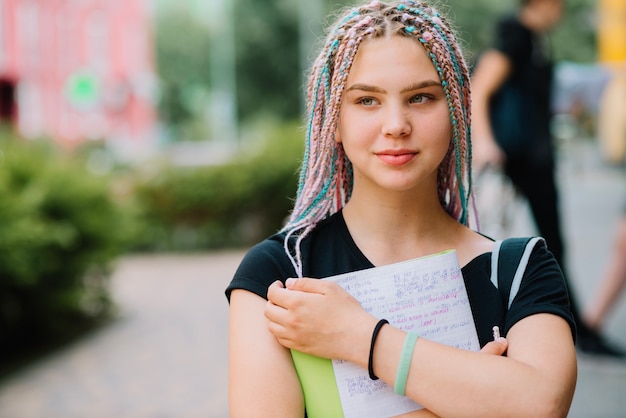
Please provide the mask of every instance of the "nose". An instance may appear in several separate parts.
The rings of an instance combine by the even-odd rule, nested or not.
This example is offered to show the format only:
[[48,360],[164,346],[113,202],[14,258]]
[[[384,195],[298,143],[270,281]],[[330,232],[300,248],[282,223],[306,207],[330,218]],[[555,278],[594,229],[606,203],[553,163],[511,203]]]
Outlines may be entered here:
[[385,114],[385,118],[382,129],[383,133],[386,137],[397,138],[407,136],[411,133],[412,127],[406,110],[399,107],[390,107]]

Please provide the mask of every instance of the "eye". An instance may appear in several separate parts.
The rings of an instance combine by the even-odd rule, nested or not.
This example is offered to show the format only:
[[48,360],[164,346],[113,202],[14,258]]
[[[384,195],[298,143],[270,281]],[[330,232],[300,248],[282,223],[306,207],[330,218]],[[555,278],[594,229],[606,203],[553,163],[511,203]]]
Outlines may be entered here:
[[370,97],[364,97],[357,100],[357,103],[366,106],[372,106],[376,104],[376,100],[374,98]]
[[413,96],[409,99],[410,104],[411,103],[415,103],[419,104],[424,103],[430,99],[430,97],[426,95],[422,94],[417,94]]

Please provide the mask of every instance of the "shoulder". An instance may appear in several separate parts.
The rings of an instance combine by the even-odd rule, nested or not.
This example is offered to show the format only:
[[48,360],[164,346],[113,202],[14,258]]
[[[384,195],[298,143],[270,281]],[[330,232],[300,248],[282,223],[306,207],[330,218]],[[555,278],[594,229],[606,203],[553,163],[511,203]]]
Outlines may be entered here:
[[527,253],[529,256],[528,263],[526,269],[527,275],[531,277],[535,275],[548,276],[553,277],[559,281],[563,280],[563,273],[557,261],[551,252],[544,239],[537,237],[533,237],[540,239],[532,241],[528,240],[529,245],[528,246]]
[[235,289],[243,289],[248,290],[264,298],[267,298],[267,289],[271,283],[277,280],[284,280],[290,277],[295,277],[296,273],[288,256],[284,247],[285,233],[279,233],[257,244],[248,251],[243,258],[236,271],[231,282],[226,290],[226,296],[230,299],[230,293]]
[[[297,237],[292,237],[286,242],[287,232],[278,233],[253,246],[244,256],[235,273],[231,282],[225,291],[228,299],[233,289],[243,289],[248,290],[262,297],[267,299],[267,288],[277,280],[283,281],[288,278],[298,276],[290,256],[294,257],[296,244],[299,246],[302,262],[307,266],[311,265],[313,260],[325,260],[338,247],[346,247],[338,242],[345,227],[339,214],[335,214],[319,222],[311,232],[303,238],[301,243],[297,244]],[[310,277],[323,277],[320,273],[309,269],[305,269],[305,275],[316,274]]]
[[575,325],[570,311],[568,291],[562,271],[558,263],[543,240],[534,245],[529,253],[525,270],[515,297],[507,315],[506,322],[507,330],[520,320],[531,315],[541,313],[550,313],[561,317],[567,321],[575,335]]
[[[496,261],[494,252],[487,252],[479,255],[464,266],[462,270],[476,323],[482,345],[488,341],[492,324],[501,324],[504,335],[519,321],[534,314],[547,313],[559,316],[566,320],[574,335],[575,329],[569,306],[568,293],[563,274],[556,260],[543,240],[539,240],[535,244],[528,247],[528,252],[524,252],[526,243],[533,237],[507,239],[505,254],[499,250]],[[511,275],[507,278],[495,277],[490,280],[495,263],[501,265],[497,275]],[[513,289],[514,297],[511,306],[507,307],[509,296],[509,289]],[[511,251],[510,243],[523,244],[521,248]],[[520,271],[524,273],[516,279],[515,274],[519,265],[524,265]],[[492,280],[497,280],[503,288],[496,287]]]
[[524,26],[520,22],[517,17],[513,15],[509,15],[500,20],[496,27],[495,48],[515,62],[524,54],[528,52],[532,42],[532,33]]
[[512,14],[508,14],[499,19],[496,25],[496,32],[499,36],[504,34],[518,36],[529,31],[521,24],[521,23],[516,15]]
[[477,258],[484,254],[489,253],[493,250],[495,240],[481,233],[466,226],[458,225],[457,227],[460,233],[456,235],[455,242],[448,245],[451,248],[455,248],[459,261],[460,266],[465,266]]
[[285,233],[278,233],[255,245],[245,255],[239,267],[238,271],[245,270],[246,267],[251,266],[257,267],[261,266],[265,268],[272,266],[276,268],[291,264],[287,255],[285,248]]

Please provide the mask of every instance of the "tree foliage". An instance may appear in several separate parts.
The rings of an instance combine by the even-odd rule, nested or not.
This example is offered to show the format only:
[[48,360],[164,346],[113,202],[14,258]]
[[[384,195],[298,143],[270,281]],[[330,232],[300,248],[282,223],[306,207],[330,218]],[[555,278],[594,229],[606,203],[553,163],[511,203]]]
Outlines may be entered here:
[[299,117],[301,108],[301,74],[299,66],[298,19],[297,2],[288,2],[284,0],[261,1],[253,0],[236,0],[235,24],[237,51],[237,96],[239,115],[243,121],[260,112],[267,112],[282,118],[290,119]]
[[[297,119],[301,116],[304,91],[301,47],[300,43],[301,21],[301,2],[293,0],[234,0],[234,29],[236,40],[236,69],[238,114],[239,120],[244,122],[267,113],[278,119]],[[210,34],[206,25],[190,14],[180,12],[163,14],[157,21],[157,47],[158,67],[163,83],[163,95],[160,108],[164,122],[175,127],[183,126],[195,118],[203,118],[196,105],[202,102],[202,92],[210,90],[208,54]],[[496,20],[502,13],[514,11],[519,0],[435,0],[435,4],[448,16],[456,28],[468,61],[471,65],[480,53],[493,42],[493,27]],[[579,62],[594,62],[596,46],[594,23],[595,0],[567,0],[564,18],[552,36],[555,60],[567,60]],[[355,2],[344,0],[319,0],[321,27],[327,24],[326,15]],[[319,43],[309,46],[312,55]],[[324,34],[313,33],[320,40]],[[309,26],[308,31],[317,30]]]
[[158,109],[161,121],[167,126],[173,138],[188,139],[201,139],[193,136],[202,137],[202,133],[195,135],[194,129],[203,118],[203,111],[206,106],[204,93],[209,89],[209,28],[184,8],[173,8],[167,12],[157,16],[156,21],[155,41],[156,47],[156,64],[161,86],[161,96]]
[[133,238],[132,214],[113,191],[108,178],[94,174],[86,168],[86,162],[79,156],[62,153],[48,141],[27,141],[7,130],[0,129],[0,342],[0,370],[7,354],[14,354],[23,349],[71,335],[108,316],[112,307],[109,295],[109,271],[111,263],[127,249]]

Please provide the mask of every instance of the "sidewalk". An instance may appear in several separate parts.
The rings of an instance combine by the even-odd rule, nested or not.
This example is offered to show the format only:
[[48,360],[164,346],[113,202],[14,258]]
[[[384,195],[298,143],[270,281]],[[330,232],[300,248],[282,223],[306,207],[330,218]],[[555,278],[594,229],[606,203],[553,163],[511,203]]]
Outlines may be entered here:
[[[0,385],[0,418],[194,418],[227,418],[227,340],[228,306],[223,292],[244,252],[227,251],[206,254],[133,256],[119,260],[113,280],[114,297],[120,307],[120,318],[112,324],[14,375]],[[581,145],[566,156],[561,169],[562,199],[569,252],[569,268],[582,306],[590,298],[606,262],[612,243],[614,225],[625,202],[626,179],[623,172],[602,166],[594,150]],[[592,358],[581,355],[579,359],[579,378],[570,418],[626,418],[626,361]],[[607,336],[626,348],[626,294],[608,322]],[[509,231],[514,235],[533,235],[526,207],[522,205],[514,210],[514,223]]]
[[227,303],[223,292],[243,252],[221,252],[212,254],[136,256],[120,260],[113,281],[114,296],[121,309],[119,319],[109,326],[47,358],[11,378],[0,387],[0,418],[164,418],[227,417]]

